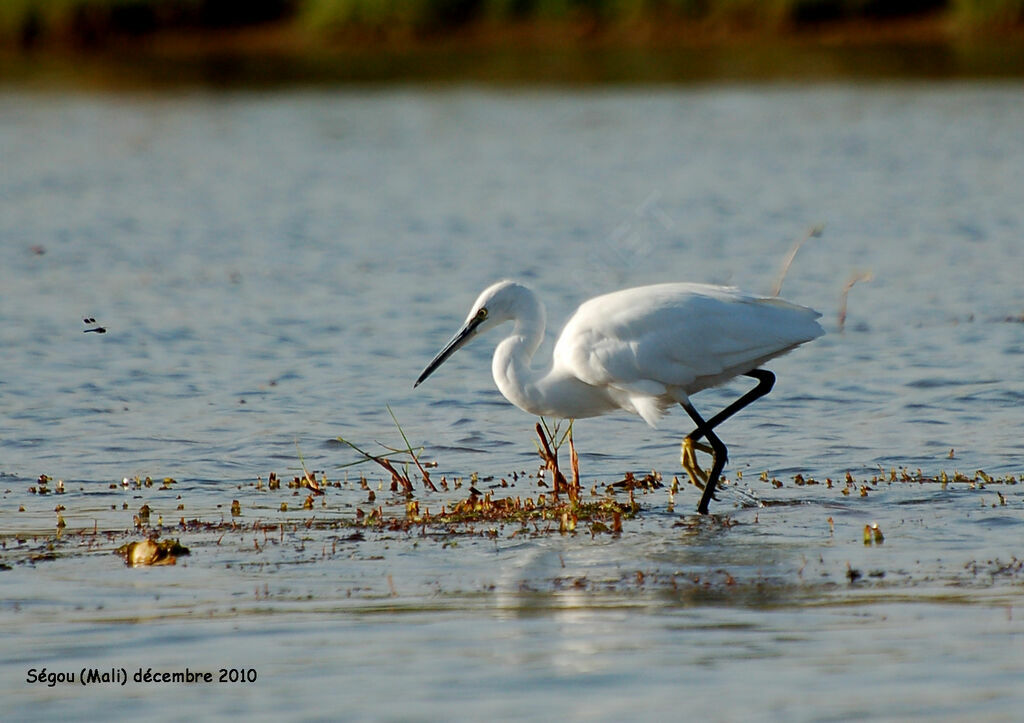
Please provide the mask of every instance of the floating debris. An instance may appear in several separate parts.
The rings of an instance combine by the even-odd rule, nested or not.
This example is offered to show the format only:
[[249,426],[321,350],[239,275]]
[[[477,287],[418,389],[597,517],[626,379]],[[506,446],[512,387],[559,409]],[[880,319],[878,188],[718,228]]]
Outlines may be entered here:
[[877,523],[872,523],[864,526],[863,536],[865,545],[881,545],[884,541],[884,536]]
[[190,554],[188,549],[180,544],[178,539],[158,541],[148,538],[143,540],[127,543],[116,549],[116,553],[122,557],[127,565],[132,567],[141,566],[174,565],[178,557]]
[[[939,484],[944,488],[951,483],[962,483],[973,489],[981,489],[988,485],[1017,485],[1019,480],[1014,474],[1000,477],[993,476],[980,469],[969,475],[956,471],[951,475],[945,471],[941,471],[936,475],[925,474],[920,468],[913,470],[903,467],[880,471],[869,479],[857,480],[851,472],[846,472],[844,478],[845,486],[839,489],[841,494],[848,496],[855,491],[862,497],[866,497],[879,486],[894,483]],[[813,477],[802,473],[796,473],[791,479],[796,486],[811,486],[823,484]],[[774,488],[783,488],[785,484],[765,471],[760,474],[760,481],[771,484]],[[826,478],[823,483],[827,489],[833,489],[833,478]]]
[[[610,492],[618,489],[630,490],[639,489],[650,491],[663,487],[661,474],[653,470],[651,473],[638,480],[632,472],[627,472],[622,480],[607,485],[606,487]],[[675,483],[677,488],[678,483],[677,480]]]
[[384,516],[382,508],[378,507],[369,515],[363,515],[361,510],[357,510],[357,519],[365,525],[382,526],[392,530],[407,528],[411,525],[434,526],[451,533],[461,530],[470,533],[475,532],[475,525],[482,523],[513,523],[522,526],[535,525],[534,532],[544,532],[544,528],[535,526],[541,523],[558,523],[558,531],[562,533],[575,532],[579,523],[586,524],[591,535],[601,533],[622,534],[622,520],[635,517],[639,510],[637,503],[625,504],[606,498],[591,502],[560,502],[541,493],[536,499],[529,497],[511,497],[495,499],[488,493],[474,494],[454,504],[450,510],[444,505],[438,513],[432,514],[426,509],[421,514],[419,504],[414,501],[407,502],[405,518],[390,519]]

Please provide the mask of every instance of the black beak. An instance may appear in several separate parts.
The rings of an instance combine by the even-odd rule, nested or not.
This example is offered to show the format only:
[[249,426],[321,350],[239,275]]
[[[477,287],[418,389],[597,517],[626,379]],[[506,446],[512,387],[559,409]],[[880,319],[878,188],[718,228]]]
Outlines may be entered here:
[[428,377],[456,351],[471,339],[482,319],[474,316],[448,343],[435,357],[426,367],[414,384],[414,388],[420,384]]

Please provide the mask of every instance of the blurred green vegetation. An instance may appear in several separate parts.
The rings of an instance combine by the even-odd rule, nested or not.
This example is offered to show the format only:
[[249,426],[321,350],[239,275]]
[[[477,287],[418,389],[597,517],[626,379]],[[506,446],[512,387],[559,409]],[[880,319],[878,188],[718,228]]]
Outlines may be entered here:
[[897,18],[940,17],[954,32],[1024,27],[1024,0],[244,0],[0,0],[0,46],[27,48],[42,44],[100,45],[112,39],[141,36],[164,30],[221,30],[273,23],[329,38],[337,32],[398,30],[421,35],[442,34],[475,23],[500,29],[503,25],[589,23],[598,27],[669,22],[771,32],[842,21],[882,22]]
[[1004,27],[1024,24],[1024,0],[951,0],[953,15],[957,21],[969,28]]
[[140,36],[163,30],[212,29],[235,28],[296,17],[299,9],[299,0],[247,0],[240,2],[225,0],[0,0],[0,43],[14,43],[22,47],[29,47],[38,43],[68,43],[80,46],[97,45],[115,37]]

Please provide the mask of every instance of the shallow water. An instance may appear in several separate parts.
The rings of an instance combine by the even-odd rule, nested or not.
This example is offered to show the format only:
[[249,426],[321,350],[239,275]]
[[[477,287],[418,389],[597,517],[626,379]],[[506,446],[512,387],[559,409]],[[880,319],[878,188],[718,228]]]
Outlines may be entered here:
[[[173,719],[198,715],[395,717],[619,717],[682,710],[714,718],[1013,717],[1021,704],[1024,497],[1018,484],[985,484],[975,469],[1004,480],[1023,474],[1024,328],[1020,280],[1024,262],[1024,86],[1008,83],[785,86],[560,92],[462,89],[92,95],[4,92],[0,97],[0,484],[2,687],[10,718],[137,714],[140,704]],[[403,518],[405,504],[377,469],[338,467],[357,458],[336,436],[367,447],[402,444],[386,406],[452,485],[448,493],[416,489],[422,508],[464,499],[472,472],[494,496],[538,494],[532,419],[504,402],[490,380],[488,339],[461,352],[414,392],[411,382],[459,324],[479,290],[499,277],[525,278],[545,298],[554,333],[578,302],[601,291],[655,281],[703,280],[768,292],[790,243],[819,222],[826,233],[804,245],[785,281],[783,296],[821,310],[828,335],[770,365],[780,379],[771,395],[721,427],[731,460],[715,521],[693,518],[696,490],[637,492],[640,514],[623,522],[622,536],[510,524],[445,530],[352,528],[357,508]],[[579,422],[574,429],[586,488],[656,468],[668,483],[678,472],[678,440],[690,427],[675,413],[656,431],[626,414]],[[127,685],[27,684],[29,668],[181,670],[256,669],[257,683]],[[111,552],[130,538],[141,505],[153,508],[151,524],[192,549],[175,567],[128,569]],[[305,492],[265,487],[270,471],[291,480],[303,463],[339,483],[304,511]],[[698,409],[714,411],[742,392],[741,383],[695,397]],[[874,275],[850,291],[845,332],[838,330],[839,291],[860,270]],[[927,480],[959,470],[972,482],[916,481],[919,467]],[[885,542],[865,546],[863,527],[877,522]],[[30,493],[40,473],[52,477],[47,495]],[[153,487],[120,484],[134,476],[154,478]],[[56,538],[57,504],[68,527]]]

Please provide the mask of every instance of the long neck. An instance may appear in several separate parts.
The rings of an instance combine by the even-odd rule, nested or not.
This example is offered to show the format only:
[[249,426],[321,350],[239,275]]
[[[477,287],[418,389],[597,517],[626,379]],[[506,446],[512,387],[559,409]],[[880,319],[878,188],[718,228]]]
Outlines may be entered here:
[[545,310],[538,300],[531,295],[528,301],[520,306],[514,318],[515,323],[511,333],[497,345],[492,362],[492,374],[501,394],[516,406],[531,414],[564,418],[584,418],[602,414],[619,406],[602,389],[585,384],[569,370],[549,364],[546,368],[536,370],[531,367],[532,358],[543,340],[546,318]]
[[531,366],[532,358],[543,339],[546,323],[546,312],[539,300],[533,298],[519,309],[511,334],[498,344],[492,360],[492,373],[496,384],[503,395],[520,409],[535,414],[546,414],[546,408],[537,385],[547,375],[547,370],[534,370]]

